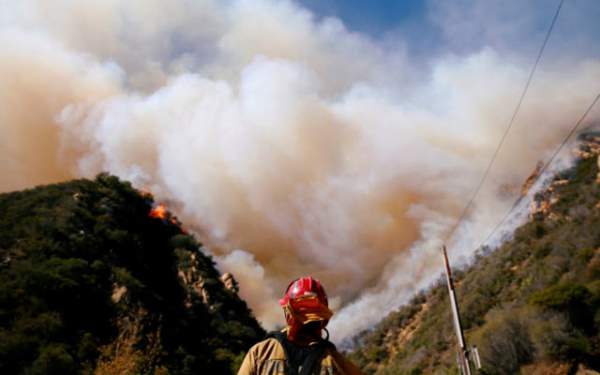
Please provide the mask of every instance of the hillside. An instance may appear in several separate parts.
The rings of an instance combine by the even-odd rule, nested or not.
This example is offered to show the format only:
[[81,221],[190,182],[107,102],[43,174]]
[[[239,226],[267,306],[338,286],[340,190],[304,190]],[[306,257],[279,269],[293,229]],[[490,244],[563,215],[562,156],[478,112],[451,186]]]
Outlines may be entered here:
[[179,222],[166,211],[151,211],[154,203],[150,195],[141,193],[112,176],[100,175],[93,181],[79,180],[0,195],[0,374],[96,374],[229,374],[237,366],[248,347],[265,335],[245,303],[237,294],[237,285],[230,275],[221,276],[196,240],[181,229]]
[[[579,158],[573,167],[556,175],[545,191],[537,194],[529,221],[517,229],[511,239],[495,250],[483,249],[477,253],[471,265],[455,274],[458,299],[468,343],[477,345],[482,361],[484,374],[554,374],[597,373],[584,371],[600,370],[600,209],[600,181],[599,164],[600,137],[596,134],[589,134],[581,139]],[[392,313],[373,329],[358,336],[352,358],[369,374],[456,374],[456,339],[453,332],[445,280],[440,279],[431,289],[416,296],[411,302]]]

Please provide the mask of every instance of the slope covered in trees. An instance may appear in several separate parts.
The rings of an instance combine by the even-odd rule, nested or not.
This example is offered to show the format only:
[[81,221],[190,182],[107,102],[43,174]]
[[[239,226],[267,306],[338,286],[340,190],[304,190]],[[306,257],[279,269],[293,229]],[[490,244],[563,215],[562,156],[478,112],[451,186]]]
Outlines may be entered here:
[[[477,345],[481,356],[484,374],[573,374],[586,368],[600,371],[600,195],[599,153],[600,139],[599,134],[589,134],[583,137],[578,160],[573,167],[558,174],[545,191],[537,194],[529,221],[517,229],[512,238],[493,252],[486,248],[480,251],[471,265],[455,274],[457,295],[468,342]],[[418,295],[407,305],[392,313],[373,329],[358,336],[352,358],[369,374],[457,374],[456,359],[456,345],[445,281],[441,279],[433,288]]]
[[264,332],[252,315],[245,302],[238,297],[234,281],[229,280],[226,287],[213,263],[193,237],[184,233],[178,222],[167,213],[161,217],[149,217],[153,203],[151,195],[140,194],[128,184],[108,175],[99,175],[94,181],[79,180],[0,195],[0,373],[5,374],[225,374],[232,373],[247,348],[263,336]]

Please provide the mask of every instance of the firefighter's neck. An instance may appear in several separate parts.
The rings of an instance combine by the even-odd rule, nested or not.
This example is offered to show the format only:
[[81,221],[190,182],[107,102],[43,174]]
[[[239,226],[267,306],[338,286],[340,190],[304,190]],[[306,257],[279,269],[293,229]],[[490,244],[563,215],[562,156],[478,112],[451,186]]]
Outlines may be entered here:
[[317,341],[321,340],[322,336],[322,327],[320,323],[314,324],[309,323],[300,327],[297,331],[293,337],[288,337],[292,343],[301,346],[306,346]]

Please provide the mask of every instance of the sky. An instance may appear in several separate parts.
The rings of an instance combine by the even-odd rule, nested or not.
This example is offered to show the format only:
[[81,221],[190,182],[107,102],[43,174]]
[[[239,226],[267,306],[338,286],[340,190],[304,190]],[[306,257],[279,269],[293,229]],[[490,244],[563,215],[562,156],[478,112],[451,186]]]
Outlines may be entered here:
[[[340,19],[349,30],[367,35],[376,40],[385,41],[392,49],[398,40],[402,40],[402,48],[407,48],[412,55],[419,54],[424,58],[429,57],[443,45],[440,30],[430,23],[428,19],[428,1],[399,1],[387,0],[375,1],[353,0],[346,1],[340,0],[301,0],[300,4],[311,10],[317,18],[332,17]],[[396,34],[404,34],[399,39]],[[405,35],[412,35],[407,39]]]
[[385,0],[375,1],[353,0],[303,0],[299,2],[312,11],[318,16],[323,17],[336,17],[342,20],[348,28],[355,31],[369,34],[374,38],[379,38],[384,34],[397,28],[400,24],[417,20],[422,21],[426,16],[426,3],[423,1],[411,1]]
[[[405,42],[410,52],[428,58],[446,53],[462,53],[467,50],[473,50],[486,46],[492,46],[503,50],[526,49],[533,55],[536,46],[540,44],[560,0],[531,0],[527,2],[490,0],[484,1],[462,0],[450,2],[442,0],[382,0],[378,1],[358,0],[299,0],[300,4],[311,10],[318,17],[336,17],[342,20],[349,30],[366,34],[371,38],[380,40],[399,39]],[[593,17],[600,17],[597,3],[592,0],[568,0],[563,8],[563,14],[554,39],[556,54],[580,52],[585,51],[586,56],[598,56],[600,50],[595,35],[600,35],[600,23],[592,21]],[[583,14],[586,21],[581,22]]]
[[[429,0],[421,2],[304,0],[80,0],[0,1],[0,193],[109,172],[154,195],[157,201],[165,204],[204,245],[222,272],[230,272],[240,281],[240,293],[268,330],[284,323],[277,300],[291,279],[308,274],[323,280],[335,313],[331,323],[332,337],[338,344],[367,328],[438,278],[441,270],[440,248],[486,167],[509,120],[559,1],[549,0]],[[600,3],[596,0],[565,0],[561,14],[517,119],[471,211],[447,243],[451,260],[463,265],[519,195],[520,187],[539,161],[545,160],[597,93],[600,80]],[[509,230],[528,216],[525,207],[506,223]],[[595,109],[584,126],[597,124],[600,113]],[[557,167],[569,162],[568,152]]]

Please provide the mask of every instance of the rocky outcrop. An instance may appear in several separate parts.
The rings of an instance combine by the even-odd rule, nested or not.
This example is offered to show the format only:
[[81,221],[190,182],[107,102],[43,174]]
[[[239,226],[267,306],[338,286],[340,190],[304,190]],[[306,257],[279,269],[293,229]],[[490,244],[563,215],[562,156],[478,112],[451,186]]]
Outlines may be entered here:
[[190,252],[188,265],[185,269],[180,265],[178,272],[178,276],[186,288],[187,292],[187,296],[185,304],[188,309],[192,306],[192,294],[194,294],[200,298],[204,304],[210,307],[212,299],[205,285],[205,281],[199,270],[199,263],[196,254]]
[[223,283],[227,289],[235,293],[239,293],[239,286],[237,281],[231,273],[224,273],[220,278]]
[[111,300],[116,304],[120,302],[127,292],[127,288],[125,286],[117,284],[118,283],[113,283],[113,291],[111,296]]
[[594,157],[598,157],[600,154],[600,133],[596,132],[586,133],[579,136],[579,140],[580,142],[579,147],[574,150],[576,156],[582,159],[586,159]]
[[553,213],[551,211],[552,206],[558,202],[560,198],[559,194],[555,191],[557,187],[566,185],[570,182],[566,179],[560,179],[552,182],[549,187],[542,192],[536,194],[530,205],[530,217],[535,217],[540,215],[547,216],[551,219],[555,218]]
[[[546,216],[551,219],[556,219],[556,215],[551,210],[552,206],[560,200],[560,195],[556,192],[557,188],[569,184],[569,179],[565,178],[555,178],[545,190],[536,194],[530,206],[530,217],[538,217],[541,215]],[[579,159],[584,160],[596,157],[599,171],[600,169],[600,136],[596,133],[587,133],[579,136],[579,142],[578,147],[573,150],[574,155]],[[539,163],[535,170],[525,183],[522,190],[524,196],[539,176],[541,166]],[[600,172],[597,173],[596,182],[600,184]],[[597,206],[600,207],[600,201]]]

